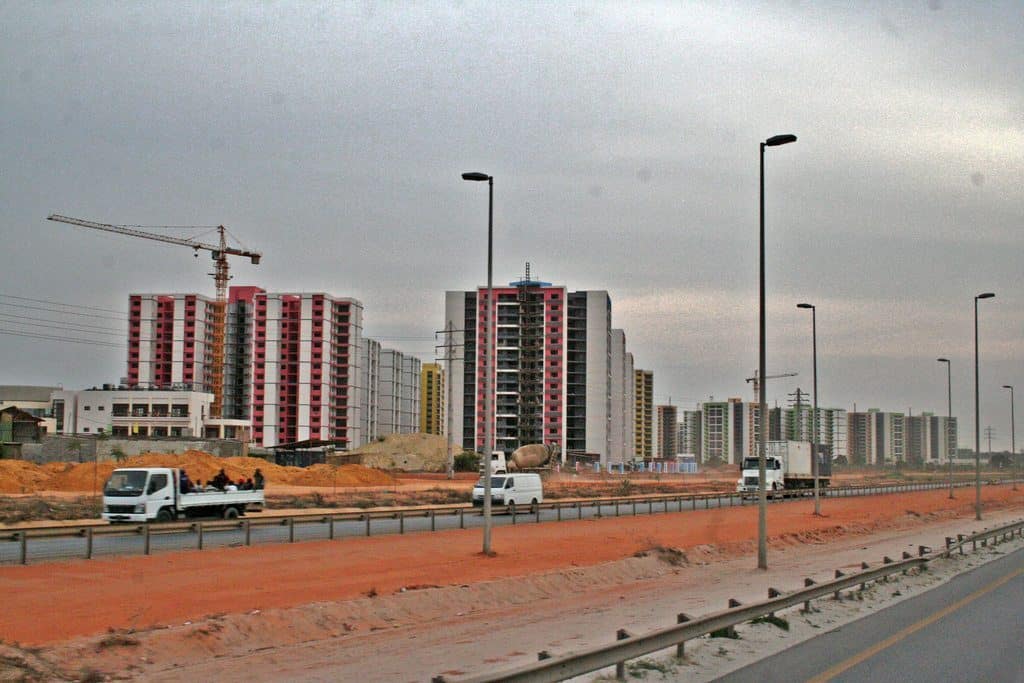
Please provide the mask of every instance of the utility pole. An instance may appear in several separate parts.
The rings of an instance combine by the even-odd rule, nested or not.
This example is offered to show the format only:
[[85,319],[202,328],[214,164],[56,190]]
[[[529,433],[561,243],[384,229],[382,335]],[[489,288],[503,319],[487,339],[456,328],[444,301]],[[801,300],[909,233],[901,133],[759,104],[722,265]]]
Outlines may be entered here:
[[793,430],[790,435],[786,435],[788,439],[801,442],[803,429],[802,430],[803,417],[802,410],[803,400],[806,396],[806,392],[804,392],[798,387],[795,391],[788,394],[791,397],[790,404],[794,411],[794,425]]
[[992,445],[992,440],[995,431],[993,427],[987,426],[985,429],[985,436],[988,442],[988,447],[987,451],[989,455],[991,461]]
[[[453,333],[456,331],[453,326],[453,322],[448,320],[445,330],[435,332],[435,334],[445,334],[445,343],[435,348],[444,348],[445,371],[446,397],[445,415],[446,423],[445,429],[447,444],[447,452],[446,473],[449,480],[454,479],[454,452],[452,426],[452,402],[453,380],[452,365],[454,358],[454,340]],[[457,330],[462,332],[465,330]]]

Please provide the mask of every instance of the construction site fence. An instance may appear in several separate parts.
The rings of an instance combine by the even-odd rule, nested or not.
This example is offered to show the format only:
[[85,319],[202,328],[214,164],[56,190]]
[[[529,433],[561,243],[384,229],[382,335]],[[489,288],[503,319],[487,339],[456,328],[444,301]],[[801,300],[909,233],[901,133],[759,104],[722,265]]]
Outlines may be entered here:
[[[322,511],[281,515],[260,514],[254,517],[226,520],[192,520],[163,523],[132,523],[108,524],[99,520],[80,525],[6,527],[0,530],[0,564],[75,558],[91,559],[100,554],[151,554],[156,551],[211,547],[249,546],[259,542],[295,542],[299,540],[333,540],[337,537],[370,536],[377,534],[403,534],[409,531],[438,531],[438,521],[453,520],[442,524],[443,529],[466,528],[466,518],[480,518],[484,509],[463,504],[442,505],[330,513]],[[511,525],[522,522],[561,521],[584,518],[584,510],[591,509],[593,518],[631,516],[758,504],[757,495],[720,492],[696,494],[651,494],[554,501],[530,505],[493,505],[493,514],[507,517]],[[928,483],[850,486],[823,489],[822,494],[831,497],[844,497],[948,489],[949,483]],[[136,542],[98,551],[96,542],[102,538],[136,539]],[[770,501],[811,494],[809,489],[793,492],[768,493]],[[236,532],[223,542],[210,543],[211,533]],[[320,533],[306,533],[297,539],[296,528],[320,527]],[[254,539],[254,533],[262,529],[277,531]],[[156,543],[157,538],[176,537],[175,543]],[[974,482],[961,481],[954,484],[958,488],[973,486]],[[337,534],[337,526],[346,524],[346,534]],[[417,529],[407,529],[407,522],[416,522]],[[48,544],[44,549],[33,552],[33,547]],[[358,533],[353,531],[352,523],[359,523]],[[191,536],[191,545],[180,542]],[[1012,480],[993,481],[988,484],[1005,483]],[[54,545],[61,538],[64,544]]]
[[774,617],[779,612],[800,605],[805,612],[811,611],[811,601],[823,598],[841,600],[843,590],[865,590],[868,584],[887,581],[893,574],[908,574],[911,570],[926,571],[930,562],[956,554],[964,555],[967,545],[975,552],[979,545],[997,544],[1024,537],[1024,521],[1018,521],[999,527],[971,534],[945,538],[944,547],[938,550],[919,544],[916,556],[905,550],[900,561],[884,556],[878,566],[872,567],[867,562],[861,563],[861,571],[848,574],[836,569],[833,580],[819,583],[808,577],[803,579],[803,589],[787,592],[769,587],[767,600],[745,606],[736,599],[729,599],[727,608],[698,618],[682,613],[677,614],[676,624],[642,634],[633,634],[624,629],[616,630],[614,642],[559,655],[546,651],[539,652],[535,663],[477,676],[455,677],[440,675],[432,677],[432,683],[542,683],[560,681],[616,666],[615,680],[626,680],[626,663],[631,660],[674,647],[676,658],[684,658],[686,642],[714,633],[735,636],[735,627],[743,623],[766,617]]

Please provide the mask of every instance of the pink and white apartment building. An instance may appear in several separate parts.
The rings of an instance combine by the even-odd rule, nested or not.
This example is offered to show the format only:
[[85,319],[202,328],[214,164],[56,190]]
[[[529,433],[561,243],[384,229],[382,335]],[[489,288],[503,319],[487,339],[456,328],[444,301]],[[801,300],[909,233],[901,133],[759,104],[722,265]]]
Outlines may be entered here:
[[[245,422],[251,430],[250,440],[265,447],[313,439],[333,442],[342,448],[360,445],[359,394],[358,389],[362,327],[362,304],[355,299],[334,297],[324,293],[269,293],[257,287],[230,287],[226,314],[222,420]],[[154,388],[212,390],[210,386],[212,299],[194,294],[132,294],[130,300],[128,366],[128,385]]]
[[[490,419],[496,449],[510,452],[521,445],[533,443],[558,444],[564,457],[571,452],[596,454],[602,463],[626,459],[621,435],[627,426],[613,423],[623,420],[622,400],[612,401],[612,357],[623,358],[624,348],[613,354],[613,343],[625,343],[624,335],[611,335],[611,301],[606,291],[569,292],[566,288],[528,279],[494,288],[494,319],[488,317],[485,286],[473,291],[447,291],[445,324],[451,323],[460,352],[451,363],[452,403],[449,407],[454,441],[467,449],[484,452],[485,419]],[[484,414],[485,341],[489,337],[492,374],[488,415]],[[622,361],[615,365],[615,372],[622,372]],[[624,377],[614,384],[621,388]]]

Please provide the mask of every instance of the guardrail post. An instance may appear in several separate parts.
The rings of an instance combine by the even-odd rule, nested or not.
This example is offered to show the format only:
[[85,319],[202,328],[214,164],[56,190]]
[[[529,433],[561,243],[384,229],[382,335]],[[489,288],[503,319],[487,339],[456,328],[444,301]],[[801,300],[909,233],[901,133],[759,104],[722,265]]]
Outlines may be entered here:
[[[251,520],[244,520],[243,525],[244,525],[245,545],[247,546],[251,546]],[[333,518],[331,518],[330,533],[331,540],[333,538]]]
[[460,508],[458,512],[459,514],[459,526],[460,530],[465,528],[464,519],[464,509]]
[[[834,579],[838,579],[846,575],[845,573],[837,569],[834,574]],[[834,599],[840,602],[841,598],[841,591],[837,589],[834,593]]]
[[[804,578],[804,586],[809,587],[816,584],[814,580],[810,578]],[[810,600],[805,600],[803,610],[805,612],[810,612],[811,610],[810,604]]]
[[368,538],[371,534],[371,516],[367,513],[365,517],[366,522],[365,529],[365,534]]
[[20,549],[20,564],[24,565],[27,564],[27,531],[22,531],[18,533]]
[[637,503],[634,499],[634,501],[632,501],[632,516],[636,516],[637,514]]
[[615,506],[615,516],[618,517],[619,515],[619,501],[616,499],[614,506]]
[[582,503],[575,503],[578,513],[578,519],[582,521]]
[[972,551],[976,552],[977,550],[977,543],[976,532],[972,532]]
[[682,511],[683,502],[683,498],[684,497],[680,496],[677,498],[678,506],[678,512]]
[[596,517],[601,519],[602,515],[602,507],[600,501],[598,501],[596,505]]
[[149,555],[151,548],[151,542],[150,525],[145,523],[143,532],[144,534],[144,555]]
[[539,502],[535,507],[535,523],[540,523],[541,519],[541,508]]
[[538,652],[538,661],[542,661],[551,658],[551,655],[549,651],[543,650],[545,651],[542,651]]
[[93,541],[93,529],[90,527],[86,529],[86,559],[92,559],[94,546]]
[[203,543],[204,539],[203,534],[203,526],[201,522],[196,524],[197,532],[197,549],[202,551],[203,547]]
[[434,511],[433,510],[428,514],[430,514],[431,526],[431,531],[436,531],[436,516]]
[[517,520],[517,513],[516,508],[513,504],[512,506],[507,506],[507,510],[511,511],[512,520],[512,524],[516,526]]
[[[678,643],[676,649],[676,658],[680,659],[684,659],[685,655],[685,641]],[[692,620],[690,616],[684,613],[677,613],[677,624],[682,624]]]
[[649,515],[653,515],[653,500],[648,499],[648,513]]
[[696,496],[692,496],[694,497],[691,497],[692,505],[692,510],[695,511],[697,507],[697,500]]
[[[616,663],[616,680],[622,681],[626,680],[625,675],[625,660],[620,662]],[[624,629],[619,629],[616,634],[616,640],[621,640],[628,639],[631,635]]]
[[561,504],[557,502],[556,507],[557,521],[562,521],[562,511]]
[[404,535],[404,512],[399,512],[398,516],[399,518],[399,525],[400,529],[399,533]]
[[948,559],[950,556],[950,548],[953,543],[952,537],[945,537],[945,552],[944,557]]
[[704,497],[705,503],[705,509],[710,509],[710,496],[706,496]]
[[959,550],[961,555],[964,555],[965,553],[963,546],[963,542],[964,536],[963,534],[959,534],[957,535],[957,539],[959,546]]
[[289,543],[294,543],[294,518],[289,516],[288,520],[289,534]]
[[922,557],[928,553],[932,550],[929,546],[919,545],[918,548],[918,557]]
[[[772,587],[768,587],[768,598],[773,599],[781,596],[782,592]],[[769,612],[768,616],[773,618],[776,614],[773,612]]]

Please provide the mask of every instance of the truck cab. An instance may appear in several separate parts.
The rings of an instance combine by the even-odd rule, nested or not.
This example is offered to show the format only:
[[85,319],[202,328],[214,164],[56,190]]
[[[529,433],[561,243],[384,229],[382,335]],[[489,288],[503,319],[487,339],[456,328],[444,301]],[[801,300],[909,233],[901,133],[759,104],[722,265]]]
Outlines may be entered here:
[[[504,452],[499,450],[494,450],[491,455],[491,471],[492,475],[501,474],[506,474],[508,471],[508,466],[506,456]],[[479,472],[481,475],[485,473],[485,466],[482,461],[479,467]]]
[[[759,459],[755,457],[743,458],[741,470],[741,477],[737,483],[737,492],[744,494],[758,493],[759,487]],[[781,461],[775,457],[766,457],[765,485],[767,492],[782,490],[785,486],[784,472]]]

